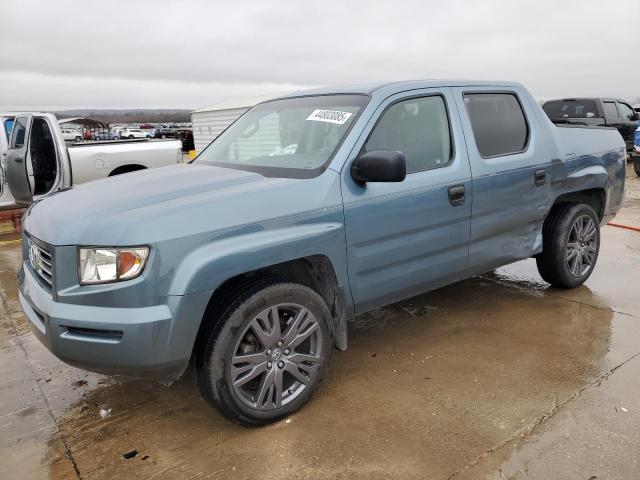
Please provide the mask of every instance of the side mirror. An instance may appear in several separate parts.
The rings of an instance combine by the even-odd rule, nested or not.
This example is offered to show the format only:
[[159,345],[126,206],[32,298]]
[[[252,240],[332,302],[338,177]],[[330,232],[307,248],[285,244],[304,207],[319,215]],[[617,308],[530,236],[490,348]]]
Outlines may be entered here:
[[406,176],[406,163],[404,154],[402,152],[389,150],[374,150],[360,155],[353,163],[351,167],[351,175],[354,180],[359,183],[376,182],[400,182],[404,180]]

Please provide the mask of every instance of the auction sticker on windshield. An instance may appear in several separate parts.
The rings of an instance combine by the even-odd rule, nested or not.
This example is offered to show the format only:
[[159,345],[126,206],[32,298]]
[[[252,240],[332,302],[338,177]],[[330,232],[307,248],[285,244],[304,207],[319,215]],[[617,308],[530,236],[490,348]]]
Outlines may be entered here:
[[338,111],[334,110],[314,110],[307,118],[307,120],[316,121],[327,122],[341,125],[345,123],[353,114],[349,112]]

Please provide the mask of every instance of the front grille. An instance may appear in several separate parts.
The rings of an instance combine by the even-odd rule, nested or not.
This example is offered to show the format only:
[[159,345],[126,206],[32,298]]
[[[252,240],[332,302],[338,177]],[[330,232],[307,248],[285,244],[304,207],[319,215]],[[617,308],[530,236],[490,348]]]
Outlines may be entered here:
[[51,249],[40,242],[36,243],[32,238],[29,238],[29,261],[32,268],[42,281],[47,286],[51,289],[53,281],[54,269],[54,264]]

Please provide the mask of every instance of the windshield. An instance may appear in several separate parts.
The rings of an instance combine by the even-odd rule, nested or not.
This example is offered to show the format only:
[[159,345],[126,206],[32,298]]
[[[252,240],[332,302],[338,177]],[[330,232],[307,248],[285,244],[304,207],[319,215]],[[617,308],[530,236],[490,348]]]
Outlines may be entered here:
[[550,118],[588,118],[599,117],[594,100],[564,100],[562,101],[551,101],[544,104],[543,109]]
[[218,137],[196,158],[195,163],[206,164],[253,171],[268,176],[303,178],[311,178],[321,173],[367,101],[369,97],[364,95],[331,95],[302,97],[270,101],[257,105],[242,116]]

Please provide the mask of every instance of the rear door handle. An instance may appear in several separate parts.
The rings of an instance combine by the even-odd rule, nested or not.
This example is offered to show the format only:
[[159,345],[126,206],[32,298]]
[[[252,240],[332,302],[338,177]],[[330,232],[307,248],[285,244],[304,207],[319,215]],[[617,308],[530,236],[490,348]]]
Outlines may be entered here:
[[546,180],[546,169],[539,169],[534,172],[535,185],[537,186],[541,186],[545,184]]
[[464,185],[454,185],[449,187],[448,192],[449,201],[451,205],[455,207],[463,205],[465,201],[465,189]]
[[14,158],[14,161],[17,163],[21,163],[23,162],[23,158],[21,157],[18,157]]

